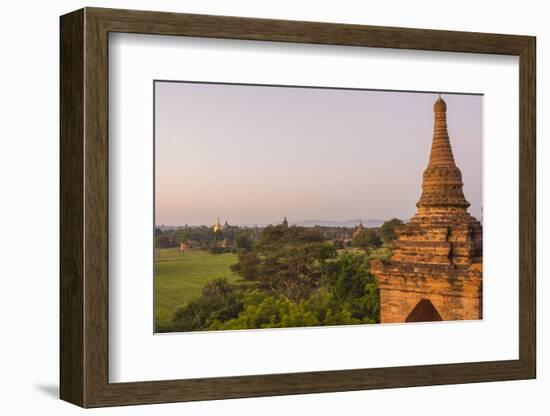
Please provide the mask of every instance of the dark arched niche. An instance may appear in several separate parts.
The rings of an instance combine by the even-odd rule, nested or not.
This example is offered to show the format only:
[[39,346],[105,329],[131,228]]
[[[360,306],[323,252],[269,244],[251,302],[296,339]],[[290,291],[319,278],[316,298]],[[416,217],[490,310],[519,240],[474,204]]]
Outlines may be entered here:
[[408,322],[425,322],[442,321],[442,318],[430,300],[426,299],[421,299],[408,316],[405,321]]

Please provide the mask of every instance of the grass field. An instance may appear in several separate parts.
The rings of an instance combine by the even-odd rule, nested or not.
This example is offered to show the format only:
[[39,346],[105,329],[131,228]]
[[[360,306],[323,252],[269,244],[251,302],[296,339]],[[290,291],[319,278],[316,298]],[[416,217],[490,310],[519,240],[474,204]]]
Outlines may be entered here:
[[237,262],[237,255],[231,253],[221,254],[213,254],[203,251],[190,251],[183,253],[176,248],[160,249],[160,256],[155,259],[155,291],[156,317],[157,327],[169,324],[174,309],[178,306],[188,302],[199,295],[203,286],[210,280],[217,278],[224,277],[231,281],[237,281],[239,278],[229,270],[229,266]]

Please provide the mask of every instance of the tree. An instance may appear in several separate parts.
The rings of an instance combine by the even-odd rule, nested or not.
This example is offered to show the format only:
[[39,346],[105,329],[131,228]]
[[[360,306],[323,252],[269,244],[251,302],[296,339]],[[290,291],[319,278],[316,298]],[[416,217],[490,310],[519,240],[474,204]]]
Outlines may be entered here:
[[173,327],[175,331],[183,331],[202,330],[207,328],[213,321],[222,322],[236,318],[243,309],[243,295],[236,287],[223,278],[218,278],[207,283],[203,288],[200,297],[191,301],[186,305],[175,309],[173,317]]
[[367,257],[348,254],[344,254],[336,260],[326,264],[325,283],[336,304],[341,308],[348,310],[353,318],[361,320],[369,319],[375,322],[379,321],[379,294],[377,281],[370,272]]
[[178,244],[181,243],[185,243],[188,239],[188,235],[186,231],[186,230],[180,228],[176,230],[174,234],[174,239]]
[[247,232],[241,232],[236,236],[235,241],[235,248],[237,252],[246,253],[252,251],[253,244],[252,240]]
[[367,250],[369,249],[371,250],[379,247],[383,244],[379,236],[374,229],[370,228],[366,228],[352,237],[352,245],[356,247],[362,248]]
[[155,239],[157,249],[158,248],[165,248],[176,247],[177,245],[175,241],[172,237],[173,237],[173,235],[168,233],[163,233],[158,235],[157,235]]
[[404,223],[401,220],[396,218],[394,218],[385,222],[384,222],[380,228],[380,235],[382,240],[386,245],[393,241],[396,237],[394,230],[395,227]]
[[327,259],[335,257],[336,253],[333,245],[325,241],[322,233],[302,227],[293,226],[288,228],[280,226],[268,226],[261,235],[258,243],[250,253],[240,253],[238,262],[230,269],[262,291],[272,295],[283,296],[295,303],[306,297],[320,285],[322,274],[322,266]]
[[273,247],[280,247],[286,244],[290,244],[294,245],[321,242],[326,241],[326,239],[321,231],[317,229],[297,226],[284,227],[283,225],[274,226],[270,225],[263,230],[258,243],[258,250],[269,250]]
[[327,259],[335,256],[335,251],[333,246],[327,243],[309,243],[311,244],[292,245],[288,244],[276,249],[267,250],[259,255],[256,251],[239,255],[239,261],[230,269],[253,284],[259,289],[270,294],[283,296],[295,302],[306,297],[315,289],[319,287],[322,275],[322,266]]

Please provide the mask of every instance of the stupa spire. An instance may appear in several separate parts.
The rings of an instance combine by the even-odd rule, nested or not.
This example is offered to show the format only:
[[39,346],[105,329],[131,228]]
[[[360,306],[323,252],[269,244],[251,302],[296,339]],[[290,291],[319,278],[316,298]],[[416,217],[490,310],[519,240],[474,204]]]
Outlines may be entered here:
[[417,204],[418,210],[416,220],[424,217],[443,216],[449,220],[458,215],[467,215],[467,209],[470,205],[464,196],[463,191],[462,175],[455,163],[448,132],[446,117],[447,105],[440,95],[434,105],[434,132],[428,165],[423,174],[422,194]]
[[434,132],[429,162],[429,166],[438,165],[455,165],[453,154],[449,138],[447,126],[446,113],[447,107],[445,102],[440,95],[434,105]]

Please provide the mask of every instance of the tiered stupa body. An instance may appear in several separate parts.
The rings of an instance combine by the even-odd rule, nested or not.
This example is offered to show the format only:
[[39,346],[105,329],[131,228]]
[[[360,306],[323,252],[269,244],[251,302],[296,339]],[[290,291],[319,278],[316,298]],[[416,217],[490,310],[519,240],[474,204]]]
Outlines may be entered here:
[[464,196],[461,172],[455,163],[449,138],[446,119],[446,103],[439,97],[434,106],[435,119],[433,141],[428,166],[423,173],[422,194],[417,204],[417,214],[406,224],[395,228],[396,239],[392,246],[392,256],[388,261],[372,260],[370,269],[379,281],[382,323],[445,320],[482,319],[482,225],[466,211],[470,205]]

